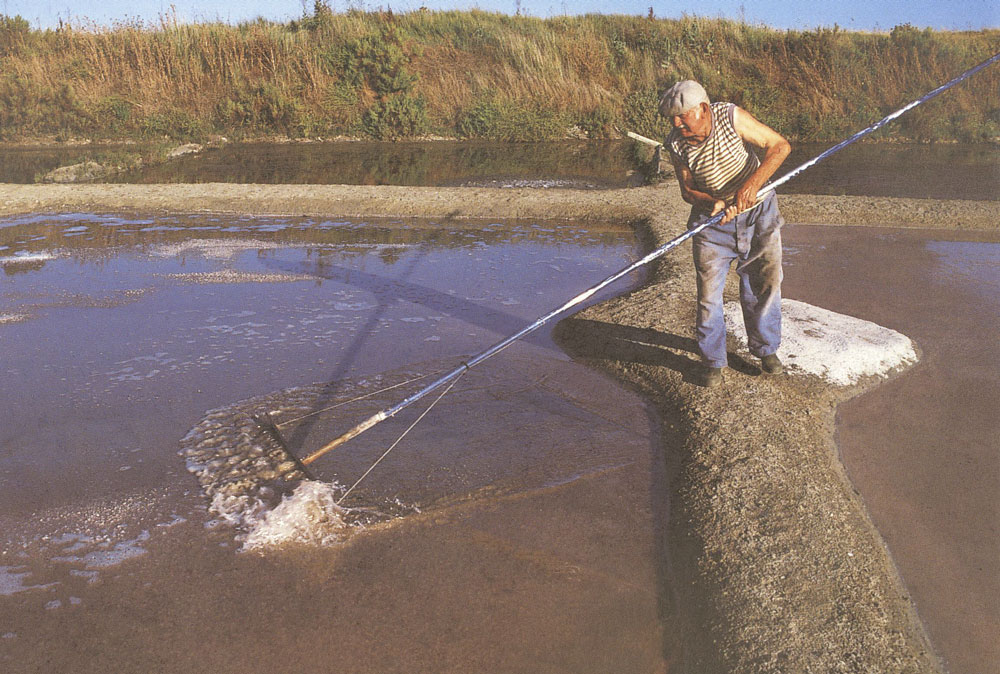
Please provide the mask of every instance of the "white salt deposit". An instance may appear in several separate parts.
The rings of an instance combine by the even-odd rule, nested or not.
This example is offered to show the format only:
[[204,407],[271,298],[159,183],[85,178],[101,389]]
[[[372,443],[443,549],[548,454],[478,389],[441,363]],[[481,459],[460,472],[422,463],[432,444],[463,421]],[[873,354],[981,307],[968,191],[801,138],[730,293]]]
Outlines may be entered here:
[[228,269],[211,272],[202,272],[170,274],[166,277],[185,282],[204,284],[249,283],[277,283],[286,282],[315,281],[315,277],[299,274],[286,274],[264,273],[244,272]]
[[[778,354],[788,369],[818,376],[836,385],[850,385],[867,376],[886,376],[898,368],[916,362],[918,358],[912,341],[902,334],[872,322],[837,313],[795,300],[782,299],[782,340]],[[738,302],[729,302],[724,306],[727,325],[731,333],[745,350],[747,343],[742,312]]]
[[50,261],[57,258],[55,254],[47,252],[41,253],[34,253],[20,252],[10,256],[0,256],[0,266],[11,264],[19,264]]
[[196,253],[207,259],[228,260],[248,250],[267,250],[284,248],[289,247],[285,244],[257,239],[192,239],[180,243],[162,244],[154,246],[151,250],[152,254],[161,257],[174,257],[181,254]]

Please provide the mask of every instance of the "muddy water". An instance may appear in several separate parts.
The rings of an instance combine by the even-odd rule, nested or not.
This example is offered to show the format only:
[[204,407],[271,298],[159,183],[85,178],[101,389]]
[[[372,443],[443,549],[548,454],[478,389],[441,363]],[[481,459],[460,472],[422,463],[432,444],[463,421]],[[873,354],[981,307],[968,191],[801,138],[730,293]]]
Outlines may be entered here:
[[633,171],[639,167],[632,143],[623,141],[571,141],[528,143],[500,143],[480,141],[436,141],[432,142],[353,142],[294,144],[253,143],[228,145],[119,177],[120,182],[145,183],[178,182],[182,183],[225,182],[281,184],[346,184],[426,186],[524,186],[592,189],[627,186]]
[[[787,183],[780,191],[787,193],[874,196],[943,199],[1000,200],[1000,146],[988,144],[861,144],[852,145],[833,155]],[[793,144],[793,152],[782,167],[786,172],[816,156],[833,144]]]
[[[189,183],[222,182],[279,184],[379,184],[425,186],[559,187],[585,189],[622,187],[642,182],[638,173],[651,154],[631,141],[571,141],[528,143],[496,143],[480,141],[388,142],[363,141],[320,143],[252,143],[228,145],[114,177],[117,183]],[[986,200],[1000,199],[996,186],[1000,180],[1000,146],[985,144],[859,144],[850,146],[808,170],[781,189],[788,193]],[[116,153],[115,147],[13,147],[0,147],[0,182],[29,183],[56,167]],[[818,155],[834,143],[796,143],[783,169],[788,170]]]
[[89,160],[105,152],[113,152],[117,146],[85,145],[87,146],[0,146],[0,182],[8,183],[29,184],[37,182],[37,179],[56,168]]
[[997,498],[1000,481],[1000,350],[1000,236],[971,238],[943,231],[788,226],[786,233],[786,295],[893,328],[914,339],[922,351],[922,361],[912,370],[839,408],[837,441],[844,464],[889,547],[932,640],[953,674],[1000,672],[1000,648],[995,636],[1000,622],[1000,505]]
[[[379,404],[397,402],[397,391],[330,411],[329,401],[393,377],[430,374],[479,351],[623,264],[633,253],[631,233],[623,229],[488,223],[450,225],[208,217],[133,218],[75,215],[28,217],[0,222],[0,374],[0,670],[13,672],[476,671],[653,671],[678,658],[663,541],[666,489],[652,415],[638,398],[566,358],[541,332],[469,372],[351,498],[361,512],[397,510],[332,547],[290,545],[252,553],[238,553],[240,533],[219,519],[177,452],[183,437],[206,419],[224,433],[227,410],[256,408],[255,400],[306,401],[317,414],[285,429],[295,451],[314,449]],[[313,465],[317,480],[351,482],[413,421],[422,404]]]

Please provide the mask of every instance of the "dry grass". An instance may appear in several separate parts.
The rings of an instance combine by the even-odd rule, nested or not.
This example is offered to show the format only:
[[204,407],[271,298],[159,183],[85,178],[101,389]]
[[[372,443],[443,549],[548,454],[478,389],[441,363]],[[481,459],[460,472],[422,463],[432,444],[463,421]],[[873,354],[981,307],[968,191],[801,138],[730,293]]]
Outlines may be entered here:
[[[18,17],[0,17],[0,138],[42,136],[202,138],[213,133],[239,137],[278,134],[296,136],[346,134],[394,137],[430,132],[453,135],[462,131],[498,137],[483,121],[517,114],[517,125],[528,124],[524,139],[562,135],[575,124],[597,136],[628,128],[650,136],[664,132],[663,124],[648,107],[662,89],[681,78],[699,78],[716,98],[737,102],[794,139],[832,140],[866,124],[999,51],[1000,31],[940,32],[901,26],[886,34],[848,32],[837,29],[783,31],[731,21],[687,16],[677,21],[602,15],[537,19],[480,12],[332,13],[319,1],[314,14],[284,25],[263,21],[234,25],[214,23],[180,24],[167,18],[156,25],[134,23],[36,32]],[[1000,138],[1000,68],[993,68],[908,116],[889,133],[913,139],[981,141]]]

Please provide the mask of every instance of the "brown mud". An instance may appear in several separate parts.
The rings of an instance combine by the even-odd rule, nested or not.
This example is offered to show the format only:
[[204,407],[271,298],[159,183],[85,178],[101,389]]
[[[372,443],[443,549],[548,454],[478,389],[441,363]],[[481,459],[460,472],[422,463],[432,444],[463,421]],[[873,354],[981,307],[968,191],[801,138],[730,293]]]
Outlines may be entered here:
[[[688,672],[932,672],[941,670],[885,544],[837,458],[833,435],[837,405],[878,384],[877,380],[852,387],[833,387],[809,377],[763,378],[754,364],[735,361],[723,386],[708,391],[692,383],[697,366],[693,337],[694,289],[687,258],[679,254],[656,264],[642,288],[585,310],[561,323],[556,336],[570,355],[611,372],[652,401],[658,411],[670,485],[669,562],[679,587],[677,599],[685,624],[664,627],[684,643]],[[653,246],[681,233],[687,210],[672,186],[594,192],[510,189],[231,185],[178,185],[0,186],[0,213],[200,211],[252,214],[457,218],[488,217],[628,221],[635,226],[644,246]],[[996,203],[985,202],[791,195],[780,198],[786,220],[799,223],[871,224],[995,231],[1000,220]],[[456,575],[473,567],[469,566],[443,570]],[[400,559],[400,574],[411,563]]]

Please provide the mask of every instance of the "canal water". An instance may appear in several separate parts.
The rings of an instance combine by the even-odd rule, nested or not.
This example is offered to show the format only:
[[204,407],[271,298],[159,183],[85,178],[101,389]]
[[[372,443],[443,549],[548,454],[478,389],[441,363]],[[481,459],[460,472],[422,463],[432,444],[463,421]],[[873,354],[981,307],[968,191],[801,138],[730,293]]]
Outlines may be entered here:
[[[481,141],[389,142],[359,141],[315,143],[254,143],[230,144],[116,176],[110,180],[129,183],[188,183],[221,182],[287,184],[381,184],[419,186],[472,186],[594,189],[624,187],[643,183],[642,169],[652,153],[631,141],[572,141],[529,143],[497,143]],[[988,144],[930,144],[858,143],[844,149],[783,186],[783,193],[911,197],[916,198],[1000,200],[1000,146]],[[0,182],[31,183],[58,166],[143,149],[124,147],[6,147],[0,147]],[[820,154],[833,144],[796,143],[784,167],[787,171]]]

